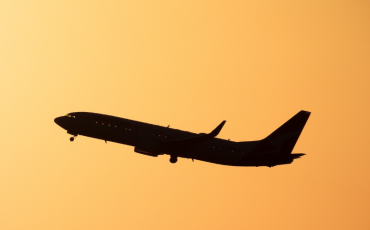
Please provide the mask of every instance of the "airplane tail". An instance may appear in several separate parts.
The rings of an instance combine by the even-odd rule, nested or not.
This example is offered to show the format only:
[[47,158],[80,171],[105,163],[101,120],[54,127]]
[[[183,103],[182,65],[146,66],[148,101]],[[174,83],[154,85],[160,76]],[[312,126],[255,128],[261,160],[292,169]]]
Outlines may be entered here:
[[283,154],[290,154],[292,151],[305,125],[310,115],[310,112],[301,110],[303,111],[299,112],[289,120],[273,132],[267,137],[263,140],[266,140],[279,148],[279,152]]

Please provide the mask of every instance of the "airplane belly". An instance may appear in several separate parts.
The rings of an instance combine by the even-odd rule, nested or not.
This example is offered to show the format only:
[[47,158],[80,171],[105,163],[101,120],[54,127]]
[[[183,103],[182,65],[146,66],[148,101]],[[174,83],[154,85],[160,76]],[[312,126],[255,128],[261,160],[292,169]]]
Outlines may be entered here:
[[225,165],[236,165],[240,157],[237,156],[228,152],[223,151],[205,150],[200,149],[196,151],[195,150],[194,157],[192,158],[199,160],[207,162]]

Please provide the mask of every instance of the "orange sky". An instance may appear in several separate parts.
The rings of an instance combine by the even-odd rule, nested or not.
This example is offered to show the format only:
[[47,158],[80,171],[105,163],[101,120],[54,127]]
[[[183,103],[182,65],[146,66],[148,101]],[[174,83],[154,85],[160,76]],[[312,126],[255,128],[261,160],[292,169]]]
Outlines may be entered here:
[[[187,1],[179,2],[166,0],[148,1],[40,1],[1,1],[0,6],[0,60],[2,123],[0,161],[0,230],[123,229],[324,229],[369,229],[370,199],[369,171],[370,157],[368,142],[369,121],[370,53],[370,3],[366,1]],[[223,120],[228,120],[219,137],[236,141],[257,140],[265,137],[301,109],[313,112],[293,152],[308,154],[289,165],[273,167],[243,168],[224,166],[180,158],[177,164],[169,164],[169,156],[154,158],[134,153],[132,147],[81,137],[72,143],[68,140],[70,136],[53,122],[54,117],[77,111],[98,112],[195,132],[209,132]]]

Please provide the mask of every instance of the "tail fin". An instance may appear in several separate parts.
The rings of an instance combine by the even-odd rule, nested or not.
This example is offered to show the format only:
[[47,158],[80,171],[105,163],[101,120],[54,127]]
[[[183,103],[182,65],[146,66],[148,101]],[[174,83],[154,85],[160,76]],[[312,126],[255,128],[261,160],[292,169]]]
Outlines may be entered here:
[[280,152],[279,150],[280,153],[289,154],[291,153],[304,127],[310,115],[310,112],[302,110],[281,126],[267,137],[265,139],[272,143],[273,145],[278,146],[279,146]]

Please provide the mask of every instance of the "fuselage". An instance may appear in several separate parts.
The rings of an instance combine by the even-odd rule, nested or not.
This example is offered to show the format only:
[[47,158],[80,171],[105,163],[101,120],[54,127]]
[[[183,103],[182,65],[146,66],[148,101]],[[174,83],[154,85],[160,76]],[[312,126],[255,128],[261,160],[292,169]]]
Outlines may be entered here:
[[[55,122],[63,128],[73,135],[80,135],[117,143],[133,146],[136,147],[140,139],[144,138],[160,142],[166,142],[194,137],[202,134],[194,133],[147,123],[102,114],[83,112],[76,112],[68,115],[56,118]],[[233,165],[237,165],[237,163],[249,149],[256,145],[257,141],[246,142],[240,143],[217,138],[213,138],[191,148],[189,151],[177,153],[178,157],[189,158],[220,164]]]

